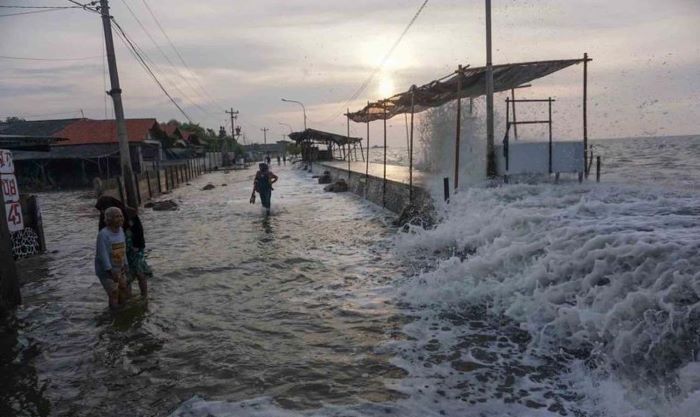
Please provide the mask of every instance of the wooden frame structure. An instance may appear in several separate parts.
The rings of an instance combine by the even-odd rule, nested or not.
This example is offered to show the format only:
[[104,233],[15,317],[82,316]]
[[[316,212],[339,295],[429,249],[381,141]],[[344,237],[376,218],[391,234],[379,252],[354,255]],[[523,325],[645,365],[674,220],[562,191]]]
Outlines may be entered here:
[[[508,109],[512,104],[513,118],[512,125],[517,138],[517,124],[531,124],[533,121],[517,122],[514,103],[528,100],[515,100],[515,88],[528,87],[530,82],[571,66],[583,63],[583,144],[584,172],[588,177],[589,168],[588,157],[589,153],[587,135],[587,65],[591,60],[585,52],[582,58],[559,60],[539,61],[478,67],[460,66],[452,73],[419,87],[413,86],[408,90],[385,99],[369,102],[363,109],[345,114],[350,122],[367,123],[367,147],[369,151],[369,123],[381,119],[384,125],[384,150],[383,203],[385,207],[386,181],[386,120],[397,115],[411,113],[411,126],[409,136],[409,201],[413,204],[413,152],[414,114],[457,100],[457,117],[455,137],[455,158],[454,189],[458,188],[459,184],[461,113],[461,98],[470,98],[470,103],[476,97],[510,90],[512,96],[507,102]],[[551,125],[551,105],[554,100],[550,96],[548,100],[550,108],[550,116],[548,121],[534,121],[549,124],[550,158],[549,167],[551,172]],[[487,161],[487,175],[491,175],[496,163]],[[369,159],[368,157],[365,175],[367,185]],[[494,158],[493,152],[487,151],[487,159]],[[492,83],[486,83],[489,77],[493,77]]]

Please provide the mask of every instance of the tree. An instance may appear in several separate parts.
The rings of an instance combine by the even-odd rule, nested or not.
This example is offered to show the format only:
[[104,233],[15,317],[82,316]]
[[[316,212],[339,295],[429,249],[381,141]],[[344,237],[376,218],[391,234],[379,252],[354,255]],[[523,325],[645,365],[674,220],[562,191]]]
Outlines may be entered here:
[[7,117],[5,121],[7,123],[11,123],[25,121],[25,119],[23,118],[12,116],[8,117]]

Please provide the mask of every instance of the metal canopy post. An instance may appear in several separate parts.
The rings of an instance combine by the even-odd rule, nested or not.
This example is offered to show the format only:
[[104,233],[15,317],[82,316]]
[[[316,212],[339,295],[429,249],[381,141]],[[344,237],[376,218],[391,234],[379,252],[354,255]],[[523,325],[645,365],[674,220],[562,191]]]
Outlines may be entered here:
[[[459,65],[457,72],[458,73],[457,88],[457,104],[456,131],[455,154],[455,173],[454,186],[455,190],[458,188],[459,180],[460,147],[461,123],[461,99],[460,95],[462,84],[461,86],[462,71],[463,73],[462,65]],[[413,107],[413,101],[412,104]]]
[[387,128],[386,124],[387,116],[387,103],[385,100],[383,103],[383,130],[384,140],[383,145],[384,143],[383,156],[383,182],[382,203],[384,208],[386,205],[386,187],[387,183],[386,178],[386,170],[387,148],[386,150],[387,142]]
[[415,85],[411,87],[411,107],[410,130],[409,155],[409,201],[412,205],[413,201],[413,149],[414,127],[414,111]]
[[[367,131],[367,143],[366,147],[367,151],[367,157],[365,161],[366,163],[365,187],[365,198],[368,198],[369,185],[368,172],[370,156],[369,151],[370,153],[370,126],[369,117],[367,120],[367,127],[366,125]],[[368,107],[369,105],[369,100],[368,102]]]
[[511,125],[510,118],[510,99],[506,96],[506,132],[505,136],[503,140],[504,151],[505,165],[505,171],[506,179],[508,174],[509,168],[509,130]]
[[588,54],[584,52],[583,61],[583,124],[584,165],[584,172],[587,178],[588,174],[588,165],[587,161],[588,157],[588,146],[587,123],[587,72]]
[[516,107],[515,102],[516,104],[515,97],[515,90],[513,87],[511,90],[511,96],[512,102],[511,100],[512,106],[512,118],[515,123],[513,127],[514,131],[514,137],[516,141],[518,138],[517,128]]
[[550,96],[548,99],[548,114],[549,124],[548,122],[549,130],[549,140],[548,149],[549,153],[548,158],[549,170],[549,174],[553,173],[552,164],[552,140],[553,142],[552,133],[552,99]]
[[346,118],[347,124],[347,136],[348,156],[348,181],[349,183],[351,172],[351,164],[350,159],[351,161],[350,145],[349,147],[350,141],[350,127],[349,108],[347,108]]

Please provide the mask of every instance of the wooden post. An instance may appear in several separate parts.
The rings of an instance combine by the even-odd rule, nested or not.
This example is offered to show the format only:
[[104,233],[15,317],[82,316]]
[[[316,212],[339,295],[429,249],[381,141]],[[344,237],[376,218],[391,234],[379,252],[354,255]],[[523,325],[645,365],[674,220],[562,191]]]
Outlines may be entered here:
[[158,188],[157,186],[158,192],[160,195],[162,192],[161,178],[160,169],[160,164],[158,160],[156,162],[156,170],[157,182]]
[[513,121],[514,139],[516,140],[518,139],[517,128],[516,106],[515,97],[515,90],[513,87],[511,90],[511,101],[512,107]]
[[414,121],[415,99],[415,85],[411,87],[411,107],[410,130],[409,153],[409,203],[413,204],[413,150],[414,128]]
[[148,191],[149,199],[152,199],[153,197],[153,193],[151,185],[151,180],[150,176],[149,171],[145,171],[145,173],[147,181],[147,187]]
[[587,123],[587,70],[588,56],[585,52],[583,58],[583,101],[582,105],[583,111],[583,134],[584,156],[584,167],[585,175],[588,176],[588,146]]
[[383,156],[383,180],[382,203],[384,208],[386,205],[386,187],[387,183],[386,176],[386,170],[387,148],[386,150],[387,142],[387,128],[386,124],[387,114],[387,109],[386,100],[383,103],[383,126],[384,140],[383,145],[384,143]]
[[[506,134],[503,145],[504,147],[505,171],[504,174],[507,179],[509,167],[509,155],[508,151],[509,141],[509,130],[511,125],[510,118],[510,101],[509,97],[506,97]],[[515,127],[515,122],[511,124]]]
[[552,167],[552,140],[553,142],[552,133],[552,99],[550,96],[548,99],[548,127],[549,127],[548,131],[549,135],[548,152],[548,171],[550,175],[553,172]]
[[365,198],[368,198],[369,186],[368,172],[370,157],[370,139],[369,104],[369,100],[367,106],[367,120],[366,124],[367,132],[367,147],[366,145],[367,153],[367,157],[365,160],[366,164],[365,187]]
[[34,194],[28,198],[27,202],[29,211],[33,219],[34,227],[36,233],[39,239],[40,250],[43,254],[46,250],[46,244],[44,231],[43,226],[43,221],[39,205],[39,200]]
[[139,174],[135,173],[134,174],[134,181],[136,193],[136,203],[139,207],[141,203],[142,202],[140,186],[140,181]]
[[596,156],[596,182],[600,182],[601,168],[601,158],[600,156]]
[[13,253],[11,235],[7,221],[7,216],[5,204],[4,194],[0,188],[0,315],[13,309],[21,303],[21,296],[18,277]]
[[459,180],[460,147],[461,123],[461,99],[459,95],[461,92],[462,66],[463,65],[459,65],[457,72],[458,73],[457,88],[457,112],[456,131],[455,154],[455,174],[454,172],[455,179],[454,184],[455,190],[458,188]]
[[448,201],[450,197],[449,184],[449,178],[444,176],[443,181],[444,197],[444,201]]
[[350,159],[351,161],[350,144],[350,127],[349,108],[347,108],[346,118],[347,126],[347,134],[346,139],[348,147],[348,185],[351,185],[349,184],[351,173],[351,164]]

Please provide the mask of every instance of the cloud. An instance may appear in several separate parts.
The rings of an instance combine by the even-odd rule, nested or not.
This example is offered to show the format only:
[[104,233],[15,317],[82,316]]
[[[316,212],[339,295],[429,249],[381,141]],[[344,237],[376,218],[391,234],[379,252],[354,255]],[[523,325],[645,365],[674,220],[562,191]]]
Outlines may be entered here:
[[[228,0],[146,0],[193,73],[183,66],[140,0],[126,0],[175,67],[171,67],[121,2],[112,2],[112,14],[159,68],[158,77],[192,117],[213,128],[227,121],[223,109],[233,107],[241,110],[241,119],[251,130],[264,126],[285,130],[277,122],[300,125],[299,108],[280,101],[281,96],[304,101],[311,120],[317,128],[344,131],[342,115],[347,100],[379,63],[423,1],[390,0],[383,2],[360,0],[351,2],[308,0],[263,0],[256,2],[232,2]],[[700,97],[700,81],[696,75],[699,65],[700,7],[695,0],[671,0],[664,2],[648,0],[588,0],[570,3],[559,0],[511,0],[494,4],[494,60],[500,62],[577,57],[588,51],[594,60],[590,68],[591,132],[596,136],[633,136],[662,126],[667,133],[689,133],[698,128],[692,121],[700,118],[700,109],[691,101]],[[458,64],[484,65],[484,13],[482,1],[432,0],[393,54],[381,76],[391,78],[398,92],[451,73]],[[84,107],[88,115],[104,115],[103,63],[99,60],[76,63],[2,62],[0,69],[0,101],[5,113],[48,113]],[[6,19],[0,27],[0,55],[62,58],[103,54],[100,17],[79,10]],[[131,117],[183,118],[115,37],[126,112]],[[557,129],[565,135],[579,135],[581,73],[575,68],[542,80],[522,95],[557,96]],[[349,106],[355,109],[378,97],[377,79]],[[403,124],[397,121],[389,136],[400,144],[404,139]],[[653,106],[637,107],[652,98],[658,100]],[[692,104],[681,110],[677,103],[687,101]]]

